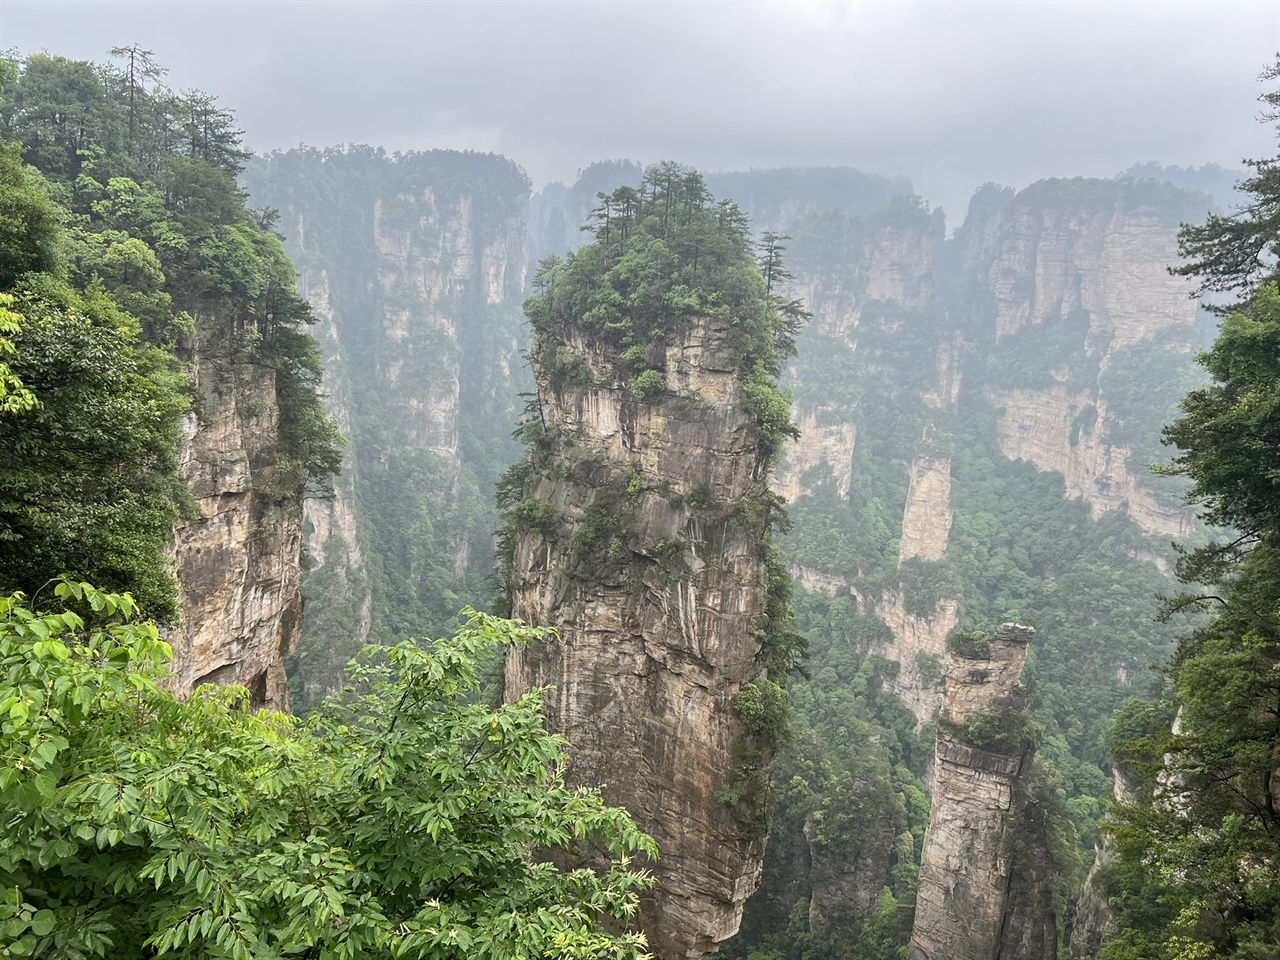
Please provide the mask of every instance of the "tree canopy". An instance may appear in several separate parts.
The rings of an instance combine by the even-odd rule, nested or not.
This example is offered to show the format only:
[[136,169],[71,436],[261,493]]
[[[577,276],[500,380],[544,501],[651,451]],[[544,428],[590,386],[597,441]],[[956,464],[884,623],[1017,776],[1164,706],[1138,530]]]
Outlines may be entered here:
[[[0,852],[0,955],[15,957],[281,958],[491,958],[639,958],[645,945],[640,934],[622,933],[648,878],[627,865],[629,856],[656,857],[655,847],[622,810],[606,807],[595,790],[567,789],[560,778],[566,743],[544,731],[537,692],[496,710],[476,702],[477,662],[502,644],[525,642],[541,632],[476,613],[453,639],[368,650],[350,670],[351,686],[316,709],[305,722],[274,712],[249,713],[244,688],[205,686],[181,701],[162,687],[169,650],[152,623],[138,620],[132,598],[62,580],[38,613],[20,594],[0,600],[0,819],[6,841]],[[606,854],[607,869],[560,868],[532,851],[586,848]]]
[[305,330],[311,311],[294,292],[294,271],[267,216],[250,212],[235,181],[243,153],[231,116],[205,94],[170,92],[149,52],[134,47],[117,50],[124,66],[97,65],[41,54],[0,68],[0,346],[0,441],[7,453],[0,466],[0,590],[32,591],[67,571],[115,590],[132,590],[147,614],[170,622],[178,613],[169,549],[174,527],[191,501],[178,475],[179,420],[195,406],[181,364],[196,362],[273,378],[281,416],[272,493],[288,499],[322,486],[339,465],[340,440],[317,395],[321,369],[317,347]]
[[540,264],[525,311],[534,332],[535,351],[555,382],[574,377],[581,368],[557,346],[566,330],[577,329],[597,336],[618,350],[621,369],[629,375],[632,391],[641,402],[660,401],[667,389],[660,371],[650,369],[646,349],[650,343],[666,341],[681,323],[694,316],[722,318],[729,323],[729,342],[733,360],[768,460],[777,457],[784,439],[798,435],[790,422],[790,397],[773,382],[795,350],[794,335],[807,315],[800,304],[773,292],[762,275],[762,266],[772,277],[782,278],[779,238],[771,234],[758,263],[745,215],[732,201],[714,199],[699,172],[668,162],[648,168],[639,188],[624,186],[598,197],[600,203],[584,226],[596,239],[565,259],[549,256]]

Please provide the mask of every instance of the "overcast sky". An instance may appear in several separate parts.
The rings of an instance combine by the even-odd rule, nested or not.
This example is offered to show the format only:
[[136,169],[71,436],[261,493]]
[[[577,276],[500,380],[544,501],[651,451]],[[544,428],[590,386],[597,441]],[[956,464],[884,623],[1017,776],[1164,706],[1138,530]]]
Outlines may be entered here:
[[958,222],[973,188],[989,180],[1020,187],[1044,176],[1113,175],[1137,161],[1236,166],[1242,157],[1275,154],[1275,130],[1257,123],[1258,73],[1280,50],[1280,0],[1243,3],[1105,2],[1037,3],[495,2],[77,2],[0,0],[0,46],[28,53],[42,50],[74,58],[104,59],[110,46],[139,42],[168,67],[171,87],[204,89],[235,110],[253,150],[362,141],[395,150],[448,147],[498,151],[521,163],[537,186],[554,179],[568,181],[597,158],[677,159],[708,170],[801,165],[851,165],[868,172],[909,175],[919,193]]

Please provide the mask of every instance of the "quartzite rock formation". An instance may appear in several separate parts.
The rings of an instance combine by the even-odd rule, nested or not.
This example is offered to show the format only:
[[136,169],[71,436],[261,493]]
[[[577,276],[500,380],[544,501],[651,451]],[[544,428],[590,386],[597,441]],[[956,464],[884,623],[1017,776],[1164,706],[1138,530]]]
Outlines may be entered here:
[[279,452],[279,416],[273,372],[259,365],[214,363],[201,359],[198,349],[189,369],[198,395],[198,415],[189,416],[180,448],[180,473],[190,488],[199,516],[182,522],[175,532],[176,570],[180,586],[181,621],[168,637],[174,649],[174,688],[183,695],[204,683],[239,684],[248,687],[254,706],[288,710],[289,700],[283,663],[298,642],[302,608],[301,581],[302,502],[298,490],[283,489],[276,478]]
[[656,886],[642,906],[642,925],[658,958],[701,957],[737,931],[744,902],[759,882],[770,751],[754,742],[733,707],[734,695],[764,674],[762,639],[766,631],[766,545],[749,507],[768,492],[768,469],[751,429],[726,341],[728,321],[685,320],[667,344],[650,346],[649,365],[663,373],[672,394],[660,403],[638,403],[619,379],[612,348],[575,333],[561,346],[586,362],[592,385],[552,387],[541,358],[534,357],[540,395],[551,434],[561,438],[531,491],[553,513],[537,528],[525,525],[516,539],[510,575],[513,617],[558,630],[559,641],[510,652],[505,673],[508,699],[544,685],[548,725],[571,742],[569,780],[582,785],[603,784],[607,801],[625,806],[660,846]]
[[949,660],[945,695],[937,741],[931,815],[923,851],[910,953],[913,960],[1052,960],[1056,955],[1055,921],[1046,895],[1050,878],[1043,834],[1043,815],[1027,789],[1035,743],[1024,734],[1026,699],[1018,684],[1034,630],[1015,624],[1005,624],[988,640],[957,644]]

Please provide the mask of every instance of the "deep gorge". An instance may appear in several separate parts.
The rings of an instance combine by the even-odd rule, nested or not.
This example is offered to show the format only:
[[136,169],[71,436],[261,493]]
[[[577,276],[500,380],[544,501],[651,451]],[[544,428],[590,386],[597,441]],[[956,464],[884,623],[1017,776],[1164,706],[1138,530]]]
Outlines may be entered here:
[[[1145,465],[1161,457],[1157,433],[1197,374],[1191,356],[1212,336],[1213,320],[1198,312],[1188,282],[1168,276],[1178,223],[1200,218],[1214,200],[1156,177],[1047,181],[1018,192],[984,187],[952,237],[905,183],[836,170],[710,175],[707,184],[745,200],[754,230],[786,232],[787,290],[812,312],[787,371],[801,439],[787,445],[773,488],[787,499],[792,528],[779,541],[797,587],[797,616],[812,653],[792,692],[797,741],[779,755],[776,810],[761,890],[746,907],[746,942],[777,943],[797,905],[807,903],[807,937],[868,929],[890,902],[910,907],[928,812],[934,714],[941,703],[948,634],[1019,619],[1036,624],[1040,637],[1027,668],[1057,837],[1052,885],[1058,938],[1065,938],[1109,783],[1106,731],[1112,711],[1150,682],[1147,667],[1167,657],[1175,631],[1153,623],[1156,593],[1169,591],[1170,539],[1196,535],[1175,483],[1149,474]],[[251,165],[247,181],[256,202],[279,208],[330,358],[331,409],[351,429],[354,472],[331,503],[312,505],[308,621],[327,625],[334,610],[347,611],[334,634],[307,633],[297,667],[302,684],[326,685],[340,660],[333,637],[388,636],[414,627],[371,613],[399,590],[418,590],[443,624],[454,602],[491,600],[486,549],[498,516],[482,490],[495,479],[522,394],[532,393],[517,308],[534,270],[526,251],[548,255],[582,242],[564,227],[594,209],[596,192],[639,180],[640,167],[615,164],[584,172],[579,186],[530,195],[515,169],[494,158],[436,153],[395,159],[358,151],[277,156]],[[398,501],[375,493],[408,449],[419,449],[423,494]],[[433,579],[397,583],[396,534],[370,537],[373,528],[422,531],[412,544]],[[357,166],[368,170],[355,197],[336,186]],[[351,355],[368,364],[350,394]],[[394,431],[430,432],[404,446]]]

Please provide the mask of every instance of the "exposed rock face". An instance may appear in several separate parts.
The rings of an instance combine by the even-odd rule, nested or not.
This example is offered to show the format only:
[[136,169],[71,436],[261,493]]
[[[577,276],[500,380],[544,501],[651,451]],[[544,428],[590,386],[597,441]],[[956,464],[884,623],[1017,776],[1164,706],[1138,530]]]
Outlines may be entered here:
[[1166,268],[1178,260],[1176,236],[1180,221],[1200,219],[1210,204],[1209,197],[1156,182],[1137,183],[1113,180],[1049,180],[1040,181],[1017,194],[988,186],[975,197],[965,229],[967,234],[961,255],[968,269],[977,270],[995,297],[995,331],[998,338],[1009,336],[1024,326],[1059,320],[1080,309],[1089,315],[1091,332],[1120,346],[1150,337],[1157,329],[1191,319],[1195,310],[1186,278],[1170,276]]
[[925,455],[915,458],[910,469],[910,483],[903,519],[899,550],[900,563],[916,557],[933,562],[945,558],[947,540],[953,519],[951,496],[951,459],[949,455]]
[[197,357],[190,370],[198,395],[198,414],[188,419],[180,452],[180,473],[189,486],[200,515],[176,530],[175,560],[180,587],[181,621],[169,637],[175,652],[174,688],[184,694],[207,682],[248,686],[254,705],[288,710],[289,702],[283,663],[297,644],[301,617],[301,502],[273,486],[278,446],[278,414],[273,373],[260,367],[216,365]]
[[919,724],[932,720],[943,700],[943,689],[937,676],[945,659],[947,637],[959,624],[959,604],[954,598],[941,599],[929,616],[920,617],[906,610],[902,594],[895,591],[884,595],[870,603],[870,608],[890,629],[893,639],[882,648],[883,656],[899,663],[899,673],[887,685],[914,713]]
[[1136,471],[1143,467],[1132,463],[1130,449],[1107,442],[1105,432],[1110,416],[1105,400],[1087,392],[1077,393],[1065,382],[1043,390],[992,390],[988,396],[998,411],[997,427],[1002,452],[1012,459],[1028,460],[1042,470],[1062,472],[1069,497],[1085,500],[1095,518],[1110,510],[1122,510],[1149,534],[1162,537],[1186,537],[1195,524],[1194,511],[1160,501],[1139,481]]
[[[1016,731],[1016,718],[1025,714],[1026,700],[1019,684],[1033,630],[1007,623],[986,644],[987,650],[973,649],[951,656],[936,751],[932,810],[923,852],[910,954],[913,960],[983,960],[1055,957],[1056,925],[1047,911],[1047,857],[1035,855],[1041,844],[1025,842],[1044,833],[1035,804],[1028,803],[1019,781],[1029,773],[1034,747]],[[1008,735],[996,737],[979,725],[998,720]]]
[[[796,286],[814,313],[792,372],[804,437],[789,449],[774,488],[800,509],[826,477],[838,499],[849,499],[852,480],[869,458],[902,462],[907,487],[900,525],[887,531],[898,540],[897,563],[944,564],[954,517],[951,438],[962,402],[992,409],[997,447],[1004,456],[1063,474],[1067,497],[1086,501],[1095,519],[1108,511],[1124,512],[1144,530],[1165,540],[1189,535],[1195,518],[1172,495],[1156,493],[1145,465],[1152,455],[1117,439],[1135,412],[1119,410],[1101,385],[1118,353],[1161,338],[1167,350],[1187,357],[1197,311],[1187,281],[1166,272],[1176,258],[1177,224],[1201,215],[1208,198],[1164,184],[1082,180],[1045,181],[1018,193],[986,187],[976,196],[964,227],[948,242],[929,215],[895,206],[835,231],[830,220],[813,224],[822,245],[811,250],[805,222],[794,226]],[[842,560],[826,568],[804,559],[808,581],[843,577],[895,637],[881,652],[902,665],[891,686],[924,722],[940,702],[940,691],[918,670],[917,655],[940,656],[944,637],[959,619],[955,604],[945,595],[931,612],[904,604],[902,589],[884,588],[885,572],[875,574],[879,596],[858,584],[870,571]],[[887,432],[895,434],[890,451],[866,449]],[[901,435],[904,422],[919,432],[915,443]],[[1162,413],[1147,411],[1155,431]],[[846,382],[835,372],[837,356]]]
[[802,479],[808,470],[825,465],[831,467],[839,496],[847,496],[852,471],[853,455],[856,439],[856,424],[850,423],[824,424],[814,410],[802,412],[798,419],[800,437],[788,445],[785,464],[778,474],[773,486],[775,491],[790,503],[808,491]]
[[1001,451],[1012,459],[1027,459],[1042,470],[1062,472],[1069,496],[1086,500],[1096,516],[1107,510],[1124,510],[1148,533],[1163,537],[1186,535],[1193,521],[1190,513],[1151,495],[1144,462],[1133,463],[1129,448],[1106,442],[1106,431],[1114,416],[1098,393],[1097,377],[1080,376],[1089,366],[1104,372],[1116,351],[1148,340],[1172,328],[1190,328],[1197,316],[1191,279],[1169,275],[1167,267],[1178,262],[1176,237],[1178,222],[1202,217],[1208,198],[1163,185],[1049,180],[1005,199],[989,216],[975,218],[961,254],[969,269],[981,274],[994,299],[994,331],[998,346],[1013,335],[1036,336],[1037,330],[1072,324],[1083,355],[1053,371],[1053,381],[1032,386],[989,383],[988,399],[998,411]]
[[929,303],[934,292],[934,260],[937,248],[937,238],[932,227],[922,231],[920,222],[909,220],[905,222],[890,221],[879,228],[871,245],[865,299],[884,301],[907,307],[918,307]]
[[[304,503],[303,531],[309,567],[303,582],[323,583],[327,595],[303,617],[303,631],[331,640],[335,632],[347,632],[345,652],[356,650],[368,642],[372,623],[372,593],[368,565],[359,528],[358,501],[359,466],[350,445],[344,451],[342,470],[333,480],[332,497],[307,499]],[[298,291],[310,304],[317,322],[312,332],[321,349],[325,372],[325,405],[344,437],[353,437],[354,393],[349,378],[341,327],[333,306],[328,270],[314,266],[298,272]],[[329,671],[304,668],[298,671],[297,690],[303,706],[317,703],[334,688],[334,677]]]
[[553,388],[539,362],[537,371],[546,419],[563,440],[532,496],[553,508],[557,523],[521,532],[515,545],[510,583],[513,616],[558,630],[559,642],[510,651],[505,674],[508,699],[545,685],[548,725],[571,743],[570,782],[604,786],[607,801],[625,806],[659,844],[658,884],[643,908],[642,925],[657,956],[665,959],[701,957],[737,931],[744,901],[758,885],[763,851],[762,796],[742,796],[735,806],[722,800],[727,791],[746,790],[740,773],[748,736],[732,705],[735,694],[761,675],[767,569],[760,534],[733,509],[767,493],[768,478],[741,402],[742,394],[726,344],[727,322],[693,319],[651,361],[678,395],[656,406],[637,402],[615,378],[616,358],[602,344],[575,336],[562,346],[587,362],[593,386]]

